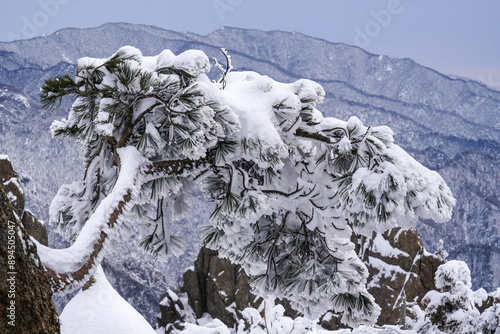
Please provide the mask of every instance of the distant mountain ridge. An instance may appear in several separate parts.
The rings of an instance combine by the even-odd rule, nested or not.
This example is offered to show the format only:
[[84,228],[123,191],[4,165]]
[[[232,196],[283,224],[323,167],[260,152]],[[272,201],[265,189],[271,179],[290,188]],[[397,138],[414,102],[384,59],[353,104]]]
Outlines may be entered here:
[[[8,154],[24,182],[23,186],[33,201],[27,205],[39,216],[46,220],[50,201],[61,184],[74,181],[80,177],[81,165],[75,146],[65,140],[51,139],[48,128],[52,120],[64,117],[70,104],[65,102],[65,111],[54,116],[40,111],[37,103],[40,85],[48,78],[64,73],[74,74],[78,57],[108,57],[124,44],[140,48],[144,55],[156,55],[166,48],[177,54],[189,49],[201,49],[210,57],[224,58],[218,48],[225,47],[231,56],[235,70],[253,70],[283,82],[291,82],[301,78],[308,78],[322,84],[327,93],[324,103],[317,108],[327,115],[346,120],[351,116],[357,116],[367,125],[388,125],[394,130],[396,142],[421,162],[440,173],[450,186],[458,201],[452,221],[443,225],[423,221],[417,228],[428,249],[433,250],[439,239],[443,239],[445,248],[453,258],[466,260],[471,268],[474,286],[490,290],[500,286],[500,250],[498,246],[500,239],[500,199],[497,191],[500,187],[500,93],[478,82],[461,78],[453,78],[419,65],[410,59],[400,59],[370,54],[358,47],[333,43],[299,34],[276,31],[267,32],[233,28],[222,28],[206,36],[168,31],[150,26],[116,23],[88,29],[64,29],[48,36],[0,44],[0,154]],[[133,255],[118,256],[107,262],[108,272],[114,272],[110,281],[122,295],[129,293],[131,301],[151,323],[156,311],[147,308],[159,292],[147,292],[148,287],[175,282],[183,267],[190,265],[196,256],[199,245],[195,231],[189,238],[193,247],[183,259],[159,265],[136,250],[129,250]],[[205,219],[210,208],[199,199],[196,205],[202,212],[195,212],[185,222],[191,231]],[[143,290],[135,297],[132,291],[142,284]],[[119,275],[124,272],[133,273],[127,280]],[[218,78],[217,70],[212,68],[211,78]],[[169,278],[165,271],[172,271]]]

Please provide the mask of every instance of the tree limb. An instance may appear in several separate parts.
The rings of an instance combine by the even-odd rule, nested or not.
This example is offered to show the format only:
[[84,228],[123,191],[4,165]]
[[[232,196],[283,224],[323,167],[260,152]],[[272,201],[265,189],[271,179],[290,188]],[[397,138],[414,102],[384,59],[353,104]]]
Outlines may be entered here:
[[[101,252],[108,237],[108,234],[101,230],[100,234],[98,239],[94,241],[92,252],[82,266],[77,270],[70,273],[59,273],[52,269],[44,265],[46,270],[46,275],[48,278],[54,292],[59,292],[78,287],[84,284],[90,275],[93,275],[102,258],[102,254]],[[131,195],[129,191],[118,204],[108,221],[106,225],[110,228],[113,228],[118,218],[123,212],[123,208],[131,199]],[[40,244],[33,238],[31,239],[37,244],[37,248],[39,249],[44,246]]]

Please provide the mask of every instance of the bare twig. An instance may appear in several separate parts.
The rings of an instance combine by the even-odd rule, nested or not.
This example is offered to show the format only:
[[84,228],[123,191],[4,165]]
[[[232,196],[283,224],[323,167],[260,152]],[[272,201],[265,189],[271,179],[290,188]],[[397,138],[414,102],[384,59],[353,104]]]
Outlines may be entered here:
[[215,67],[221,72],[221,76],[217,82],[222,84],[222,89],[225,89],[226,85],[226,77],[227,75],[232,69],[231,59],[227,51],[223,48],[221,48],[221,50],[226,60],[226,68],[224,69],[223,67],[218,61],[215,57],[213,59]]

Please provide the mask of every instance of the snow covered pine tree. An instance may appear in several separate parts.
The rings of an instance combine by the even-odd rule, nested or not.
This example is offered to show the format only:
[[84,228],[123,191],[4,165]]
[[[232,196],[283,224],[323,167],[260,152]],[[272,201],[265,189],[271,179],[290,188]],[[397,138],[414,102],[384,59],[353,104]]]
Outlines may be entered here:
[[[435,283],[439,291],[432,290],[427,293],[423,299],[423,303],[426,307],[423,312],[417,304],[413,306],[411,311],[416,316],[411,321],[411,326],[417,333],[438,334],[475,334],[479,333],[486,334],[500,334],[500,288],[489,294],[482,288],[476,291],[472,290],[470,271],[466,263],[462,261],[452,260],[441,265],[437,270],[435,276]],[[481,313],[478,308],[488,301],[492,304]]]
[[370,236],[372,231],[382,232],[396,226],[413,227],[419,217],[443,222],[450,218],[454,200],[448,187],[438,174],[423,167],[393,142],[392,131],[387,127],[366,127],[355,116],[346,121],[324,117],[315,107],[324,98],[324,90],[318,83],[303,79],[286,85],[254,72],[231,72],[230,58],[224,53],[228,62],[227,69],[216,63],[222,74],[218,82],[210,81],[207,75],[211,65],[203,51],[190,50],[176,56],[169,49],[153,57],[144,57],[138,49],[126,46],[107,59],[83,58],[79,60],[76,76],[62,75],[46,81],[42,88],[41,98],[44,108],[57,111],[64,96],[76,97],[67,119],[52,123],[52,135],[75,138],[82,148],[86,169],[82,180],[61,187],[50,208],[50,221],[74,243],[68,249],[56,250],[38,245],[40,256],[55,290],[66,291],[81,286],[96,269],[112,240],[123,240],[128,225],[139,222],[151,229],[139,245],[158,259],[181,254],[185,246],[184,239],[169,234],[169,224],[180,218],[189,210],[188,201],[194,185],[199,182],[206,197],[217,205],[202,233],[206,244],[245,269],[257,295],[288,298],[296,309],[311,317],[317,317],[326,310],[333,309],[344,314],[342,320],[349,325],[374,323],[380,310],[366,289],[367,269],[357,256],[350,238],[353,233]]

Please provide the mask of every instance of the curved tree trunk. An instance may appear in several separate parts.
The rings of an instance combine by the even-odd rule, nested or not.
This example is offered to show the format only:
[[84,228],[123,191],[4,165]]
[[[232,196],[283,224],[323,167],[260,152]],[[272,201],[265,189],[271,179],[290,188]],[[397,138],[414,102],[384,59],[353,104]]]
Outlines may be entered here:
[[[72,252],[72,247],[62,250],[51,249],[39,243],[35,239],[31,238],[37,245],[38,250],[41,255],[41,260],[46,270],[46,274],[54,292],[64,291],[82,286],[86,282],[88,278],[94,274],[103,257],[103,249],[108,238],[108,234],[101,229],[99,236],[96,240],[88,240],[88,247],[92,249],[91,254],[81,254],[87,260],[80,259],[76,262],[83,263],[79,269],[69,272],[62,273],[55,269],[51,268],[50,262],[54,263],[51,257],[56,251],[60,257],[68,253]],[[106,225],[110,230],[114,227],[118,218],[123,212],[124,206],[132,199],[129,191],[118,204],[114,210]]]
[[[39,254],[54,292],[67,292],[79,288],[94,274],[104,255],[108,239],[113,237],[122,217],[126,210],[132,207],[131,202],[135,199],[142,180],[141,174],[150,175],[154,178],[169,175],[181,175],[188,170],[192,171],[198,169],[207,168],[211,161],[210,157],[197,160],[185,159],[181,160],[149,162],[135,148],[129,147],[120,149],[120,173],[113,191],[105,198],[101,202],[85,224],[74,244],[65,249],[52,249],[41,244],[33,239],[37,246]],[[128,157],[124,158],[125,153]]]

